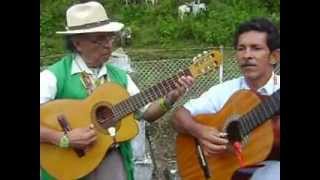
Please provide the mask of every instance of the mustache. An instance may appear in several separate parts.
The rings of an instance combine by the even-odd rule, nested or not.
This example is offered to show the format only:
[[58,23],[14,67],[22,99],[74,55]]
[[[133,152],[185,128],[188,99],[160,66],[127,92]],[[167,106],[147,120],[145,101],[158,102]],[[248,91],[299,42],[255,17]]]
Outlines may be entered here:
[[239,65],[242,67],[255,66],[256,66],[256,64],[250,63],[246,63]]

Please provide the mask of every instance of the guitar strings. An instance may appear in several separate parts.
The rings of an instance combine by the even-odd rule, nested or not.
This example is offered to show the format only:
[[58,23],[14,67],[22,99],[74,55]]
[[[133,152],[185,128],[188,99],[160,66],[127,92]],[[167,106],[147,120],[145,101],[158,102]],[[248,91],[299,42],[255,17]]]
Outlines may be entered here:
[[[174,76],[155,85],[147,89],[141,93],[130,97],[126,100],[120,102],[112,107],[112,114],[106,116],[107,118],[100,120],[98,120],[99,123],[103,123],[108,120],[106,119],[111,119],[111,121],[115,122],[123,116],[127,115],[131,111],[137,109],[135,108],[140,106],[140,107],[149,102],[153,101],[156,97],[160,97],[166,94],[171,90],[176,88],[175,84],[181,76],[186,75],[192,75],[189,68],[179,72],[175,75]],[[114,118],[112,118],[112,115],[114,115]]]
[[[156,97],[158,96],[162,96],[168,93],[169,92],[163,92],[163,90],[165,91],[169,91],[176,88],[175,81],[177,81],[179,77],[190,73],[186,71],[187,70],[178,73],[178,74],[173,77],[166,80],[162,81],[159,83],[136,95],[130,97],[126,100],[120,102],[111,108],[112,112],[113,112],[114,118],[111,118],[112,114],[111,114],[105,117],[109,117],[101,120],[97,121],[102,124],[103,123],[109,118],[110,118],[114,121],[118,120],[120,118],[128,113],[128,109],[131,111],[142,104],[149,103],[144,101],[146,98],[148,102],[150,98],[151,100]],[[179,73],[183,73],[181,74],[183,75],[179,76]],[[156,93],[158,92],[162,93],[160,94]],[[164,87],[163,89],[160,87]],[[158,89],[153,89],[156,88]]]
[[[255,107],[248,113],[242,116],[239,121],[240,121],[240,125],[244,127],[240,129],[242,129],[241,132],[242,134],[246,135],[253,129],[265,121],[262,121],[267,118],[268,115],[273,114],[274,114],[279,104],[276,100],[280,98],[279,92],[281,91],[279,90],[278,90],[275,92],[270,96],[265,99],[264,100],[264,101]],[[258,112],[260,111],[261,113]]]
[[[116,121],[117,120],[128,113],[129,113],[128,110],[132,110],[132,108],[139,106],[143,103],[143,104],[147,103],[144,101],[144,98],[148,99],[148,101],[158,95],[157,93],[153,94],[146,93],[144,90],[143,95],[141,93],[140,96],[135,96],[137,98],[133,98],[134,96],[132,96],[128,99],[117,104],[112,107],[111,109],[113,113],[114,114],[110,113],[110,115],[106,115],[107,118],[103,120],[98,120],[99,123],[104,123],[108,119],[112,119],[112,121]],[[165,89],[172,89],[172,86],[176,87],[175,86],[174,84],[168,85],[164,85],[162,84],[163,87],[165,87]],[[112,115],[114,115],[114,118],[112,118]],[[149,92],[152,93],[152,91]],[[164,95],[162,94],[161,94],[159,95]]]
[[126,100],[121,102],[116,105],[115,106],[115,116],[120,118],[123,114],[127,114],[128,109],[129,107],[129,111],[134,110],[134,107],[141,106],[143,106],[143,104],[147,104],[148,102],[153,101],[155,97],[160,97],[166,94],[171,90],[176,88],[175,82],[182,76],[185,75],[192,75],[189,69],[185,69],[185,70],[179,72],[174,76],[155,85],[149,88],[141,93],[134,96],[132,96]]

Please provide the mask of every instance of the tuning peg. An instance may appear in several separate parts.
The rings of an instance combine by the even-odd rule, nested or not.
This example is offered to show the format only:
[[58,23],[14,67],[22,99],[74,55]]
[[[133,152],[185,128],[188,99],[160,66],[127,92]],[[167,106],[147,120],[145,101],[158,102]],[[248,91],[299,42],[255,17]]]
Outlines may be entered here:
[[192,60],[194,62],[196,62],[196,58],[197,59],[195,56]]

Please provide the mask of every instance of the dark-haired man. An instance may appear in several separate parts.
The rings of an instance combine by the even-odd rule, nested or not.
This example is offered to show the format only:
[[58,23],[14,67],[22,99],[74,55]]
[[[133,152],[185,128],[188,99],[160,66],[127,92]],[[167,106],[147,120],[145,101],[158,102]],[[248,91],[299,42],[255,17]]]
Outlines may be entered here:
[[[177,131],[181,133],[186,133],[191,135],[198,139],[203,148],[205,155],[209,156],[218,153],[224,152],[227,148],[228,140],[225,133],[219,132],[216,128],[203,125],[193,120],[193,117],[199,114],[216,113],[221,110],[232,94],[241,89],[250,89],[261,95],[269,96],[280,88],[280,77],[273,72],[273,66],[280,58],[280,34],[276,27],[268,20],[263,18],[257,18],[241,24],[235,34],[234,39],[234,47],[236,51],[236,59],[243,76],[233,79],[212,87],[198,98],[189,101],[175,112],[174,124]],[[280,179],[280,161],[267,161],[265,167],[260,169],[253,175],[252,179],[271,179],[273,180]],[[280,129],[280,121],[278,121],[276,129]]]

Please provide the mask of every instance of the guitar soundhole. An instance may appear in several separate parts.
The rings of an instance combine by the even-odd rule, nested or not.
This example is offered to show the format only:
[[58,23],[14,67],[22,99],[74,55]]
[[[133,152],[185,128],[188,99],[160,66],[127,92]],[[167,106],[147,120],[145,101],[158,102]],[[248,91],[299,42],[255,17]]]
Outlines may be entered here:
[[228,137],[229,141],[233,142],[238,141],[242,141],[242,137],[240,129],[240,122],[236,120],[232,121],[231,121],[226,128],[226,132],[228,133]]
[[101,126],[106,127],[104,128],[110,127],[115,125],[115,122],[113,120],[114,116],[112,111],[109,107],[102,105],[98,107],[97,107],[95,111],[96,120]]

